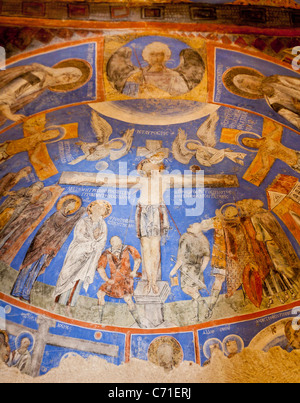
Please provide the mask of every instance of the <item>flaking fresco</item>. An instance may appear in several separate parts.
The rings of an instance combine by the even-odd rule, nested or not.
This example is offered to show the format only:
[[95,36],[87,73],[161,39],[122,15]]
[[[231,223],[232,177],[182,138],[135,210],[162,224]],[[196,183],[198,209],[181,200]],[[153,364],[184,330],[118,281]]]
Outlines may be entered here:
[[200,34],[164,34],[153,32],[106,33],[36,49],[13,56],[0,74],[0,329],[1,358],[8,367],[17,367],[22,373],[36,377],[47,373],[67,357],[79,355],[85,358],[96,356],[117,365],[136,359],[148,361],[169,371],[188,361],[203,366],[209,365],[215,349],[230,358],[249,347],[267,352],[271,347],[279,346],[288,352],[299,348],[300,198],[299,193],[300,75],[284,57],[280,60],[253,49],[229,45]]

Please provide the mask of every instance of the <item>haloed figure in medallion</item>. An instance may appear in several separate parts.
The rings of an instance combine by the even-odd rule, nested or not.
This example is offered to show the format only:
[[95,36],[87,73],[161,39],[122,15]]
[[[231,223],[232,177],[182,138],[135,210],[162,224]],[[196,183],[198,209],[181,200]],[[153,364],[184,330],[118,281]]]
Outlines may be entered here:
[[46,90],[65,92],[72,91],[82,86],[90,79],[91,73],[91,67],[83,60],[72,59],[63,61],[52,67],[48,67],[38,63],[34,63],[29,65],[14,67],[8,69],[0,72],[0,125],[4,124],[7,119],[16,122],[25,118],[24,115],[17,112],[40,96]]
[[246,67],[234,67],[227,70],[223,76],[223,81],[227,90],[234,94],[251,100],[260,99],[265,99],[270,108],[299,129],[300,129],[300,79],[296,77],[279,75],[274,75],[267,77],[258,71],[254,69]]

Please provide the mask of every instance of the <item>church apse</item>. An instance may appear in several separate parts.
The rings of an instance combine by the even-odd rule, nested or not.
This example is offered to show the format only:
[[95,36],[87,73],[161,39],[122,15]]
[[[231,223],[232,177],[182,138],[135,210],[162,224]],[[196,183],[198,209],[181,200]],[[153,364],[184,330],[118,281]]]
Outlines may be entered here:
[[229,358],[250,346],[265,351],[276,345],[289,351],[300,348],[297,343],[300,290],[300,207],[299,185],[300,163],[300,75],[290,62],[291,52],[267,47],[264,52],[253,46],[256,37],[248,35],[179,32],[166,35],[154,29],[144,32],[93,32],[11,55],[0,75],[0,349],[4,363],[34,377],[47,373],[69,355],[96,356],[118,365],[136,358],[149,361],[170,371],[185,361],[207,366],[216,348]]

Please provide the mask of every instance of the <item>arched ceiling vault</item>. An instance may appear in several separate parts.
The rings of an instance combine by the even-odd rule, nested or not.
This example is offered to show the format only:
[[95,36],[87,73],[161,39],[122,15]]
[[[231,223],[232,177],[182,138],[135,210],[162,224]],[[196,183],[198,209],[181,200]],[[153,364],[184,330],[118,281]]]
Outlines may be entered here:
[[300,253],[299,144],[300,125],[298,56],[300,47],[298,2],[287,1],[235,2],[161,2],[126,4],[122,2],[3,1],[0,8],[0,251],[0,360],[32,376],[44,375],[70,355],[98,356],[117,366],[136,357],[171,371],[187,360],[202,366],[209,363],[215,351],[231,358],[247,347],[266,351],[275,346],[291,351],[299,349],[298,322]]

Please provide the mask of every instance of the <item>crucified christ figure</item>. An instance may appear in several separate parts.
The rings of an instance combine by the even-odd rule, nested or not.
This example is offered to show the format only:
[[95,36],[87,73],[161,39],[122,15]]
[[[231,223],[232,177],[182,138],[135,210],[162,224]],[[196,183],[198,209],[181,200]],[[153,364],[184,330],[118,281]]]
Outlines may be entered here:
[[139,174],[138,176],[128,175],[101,174],[74,172],[64,172],[61,177],[59,183],[64,184],[84,186],[99,186],[119,188],[133,188],[140,192],[140,196],[136,203],[136,223],[137,235],[141,242],[142,262],[143,277],[146,281],[145,290],[146,295],[152,291],[155,295],[159,293],[157,281],[161,279],[161,241],[166,238],[169,230],[168,210],[164,200],[164,193],[171,188],[195,188],[212,187],[216,188],[223,187],[238,187],[239,183],[235,175],[209,175],[205,176],[192,174],[186,175],[178,174],[169,174],[163,173],[164,166],[161,162],[157,162],[153,158],[143,160],[139,165],[137,170]]

